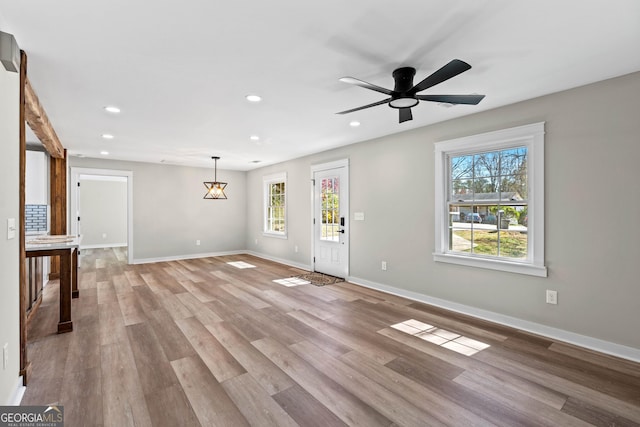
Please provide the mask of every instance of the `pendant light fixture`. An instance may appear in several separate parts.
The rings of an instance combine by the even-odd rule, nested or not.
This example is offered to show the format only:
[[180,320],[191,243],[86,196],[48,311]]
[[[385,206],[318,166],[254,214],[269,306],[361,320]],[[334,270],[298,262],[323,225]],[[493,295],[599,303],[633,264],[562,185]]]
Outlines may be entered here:
[[227,183],[217,181],[217,160],[221,158],[217,156],[213,156],[212,158],[214,161],[214,182],[203,182],[204,186],[207,188],[207,192],[203,198],[204,199],[228,199],[224,191]]

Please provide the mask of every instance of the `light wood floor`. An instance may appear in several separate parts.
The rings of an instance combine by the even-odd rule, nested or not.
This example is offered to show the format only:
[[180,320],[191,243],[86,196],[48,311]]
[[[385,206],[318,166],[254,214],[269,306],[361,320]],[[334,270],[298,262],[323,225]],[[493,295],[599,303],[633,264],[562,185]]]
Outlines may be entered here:
[[[74,332],[57,336],[57,284],[47,286],[43,302],[30,328],[28,352],[34,371],[22,404],[64,404],[66,426],[290,426],[336,426],[341,425],[382,426],[520,426],[640,426],[640,365],[456,314],[347,283],[318,287],[307,285],[288,287],[272,282],[298,274],[298,270],[249,256],[233,256],[129,266],[123,250],[100,250],[82,251],[79,299],[73,301]],[[490,346],[468,357],[450,349],[439,341],[453,339],[448,347],[468,350],[479,342]],[[430,333],[394,325],[411,319],[433,326]],[[242,270],[226,264],[234,260],[256,265]]]

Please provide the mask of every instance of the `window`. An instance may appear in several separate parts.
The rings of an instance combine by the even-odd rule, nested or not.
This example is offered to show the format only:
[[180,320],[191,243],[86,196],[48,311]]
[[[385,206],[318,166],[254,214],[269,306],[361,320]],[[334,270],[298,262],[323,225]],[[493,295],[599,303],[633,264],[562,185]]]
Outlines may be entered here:
[[265,235],[280,237],[286,238],[286,173],[281,173],[263,177],[264,187],[264,226],[263,230]]
[[434,261],[452,263],[546,277],[547,273],[544,263],[544,165],[544,122],[530,125],[436,143],[436,190],[436,239]]

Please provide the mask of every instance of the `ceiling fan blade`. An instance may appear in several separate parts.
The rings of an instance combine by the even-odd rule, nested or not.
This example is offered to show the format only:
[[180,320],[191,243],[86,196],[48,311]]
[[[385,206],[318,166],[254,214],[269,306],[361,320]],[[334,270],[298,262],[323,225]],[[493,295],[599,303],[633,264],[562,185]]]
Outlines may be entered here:
[[393,98],[387,98],[387,99],[363,106],[348,110],[336,113],[337,114],[346,114],[375,106],[384,104],[389,102]]
[[416,95],[416,98],[420,100],[425,101],[439,102],[453,104],[460,104],[477,105],[486,95]]
[[342,82],[359,86],[368,89],[376,91],[387,95],[391,95],[392,91],[388,89],[366,82],[352,77],[343,77],[339,79]]
[[408,94],[412,95],[452,78],[465,71],[469,70],[472,67],[467,63],[458,59],[454,59],[444,66],[427,77],[408,91]]
[[402,108],[400,109],[399,110],[399,123],[403,123],[403,122],[412,120],[413,119],[411,109],[409,108]]

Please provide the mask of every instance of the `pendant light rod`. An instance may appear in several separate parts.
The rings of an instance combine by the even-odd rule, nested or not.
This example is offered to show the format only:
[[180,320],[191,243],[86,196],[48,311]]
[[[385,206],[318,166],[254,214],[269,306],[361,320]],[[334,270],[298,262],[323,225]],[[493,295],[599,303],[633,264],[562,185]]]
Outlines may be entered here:
[[212,158],[214,161],[214,181],[217,182],[217,160],[221,159],[220,158],[219,156],[212,156]]

